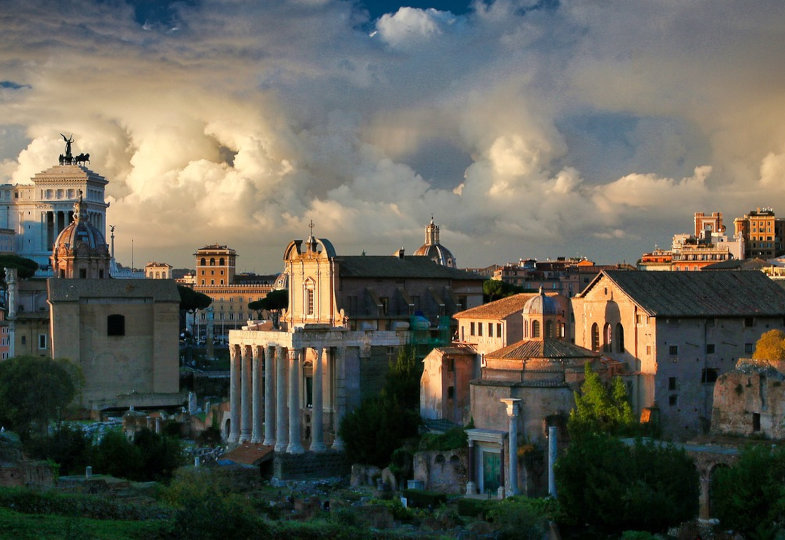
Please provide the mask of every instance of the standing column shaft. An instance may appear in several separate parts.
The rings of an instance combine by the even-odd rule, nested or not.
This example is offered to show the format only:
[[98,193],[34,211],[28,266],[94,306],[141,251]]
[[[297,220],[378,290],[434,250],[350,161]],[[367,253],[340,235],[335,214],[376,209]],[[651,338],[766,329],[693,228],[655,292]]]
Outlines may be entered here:
[[520,399],[511,398],[500,399],[505,404],[509,421],[508,430],[508,465],[507,469],[508,473],[508,479],[506,489],[506,496],[512,496],[518,493],[517,485],[517,424],[518,410]]
[[276,443],[274,449],[277,452],[284,452],[288,443],[287,425],[286,392],[286,374],[287,364],[286,360],[283,356],[283,351],[282,347],[276,347]]
[[557,450],[558,430],[556,426],[550,426],[548,432],[548,493],[553,499],[557,498],[554,467],[557,457]]
[[289,394],[289,443],[286,452],[292,454],[298,454],[304,451],[301,443],[300,424],[299,395],[301,352],[300,350],[292,350],[290,353]]
[[320,348],[316,350],[316,356],[313,367],[313,396],[312,419],[312,438],[310,450],[316,452],[321,452],[326,449],[323,438],[323,368],[322,366],[324,349]]
[[345,387],[345,377],[344,372],[346,349],[345,347],[339,347],[335,349],[336,354],[333,360],[333,368],[335,372],[334,407],[334,439],[332,448],[336,450],[343,450],[344,446],[343,442],[339,434],[340,423],[345,413],[346,402]]
[[252,372],[252,360],[249,347],[243,346],[241,350],[242,352],[242,368],[241,383],[242,387],[241,396],[241,410],[242,419],[240,437],[240,442],[245,442],[249,441],[251,436],[252,416]]
[[228,439],[228,443],[237,443],[239,439],[240,425],[240,408],[241,388],[240,373],[241,369],[240,364],[240,358],[237,350],[237,346],[232,346],[230,350],[230,431]]
[[270,446],[275,445],[275,424],[273,395],[274,381],[274,361],[273,357],[275,348],[267,346],[265,350],[264,365],[264,371],[265,375],[264,384],[264,439],[263,444]]
[[252,375],[252,429],[251,442],[259,444],[262,440],[262,388],[261,384],[262,374],[261,363],[262,361],[260,348],[257,346],[253,346],[252,351],[252,360],[253,364]]

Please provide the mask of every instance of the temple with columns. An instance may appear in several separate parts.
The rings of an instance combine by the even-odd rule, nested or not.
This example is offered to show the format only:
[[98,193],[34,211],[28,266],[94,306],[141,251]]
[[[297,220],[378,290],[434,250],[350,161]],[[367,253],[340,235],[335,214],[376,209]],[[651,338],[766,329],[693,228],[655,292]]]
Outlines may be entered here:
[[316,238],[311,234],[307,239],[291,241],[284,252],[285,273],[289,284],[289,303],[276,329],[268,322],[251,322],[240,330],[230,330],[230,412],[222,427],[229,443],[257,443],[274,447],[276,453],[297,454],[343,448],[338,430],[342,416],[382,389],[390,362],[397,357],[399,348],[412,343],[413,327],[435,333],[458,311],[481,304],[483,277],[471,273],[439,265],[424,256],[405,256],[402,250],[391,256],[338,256],[329,240]]

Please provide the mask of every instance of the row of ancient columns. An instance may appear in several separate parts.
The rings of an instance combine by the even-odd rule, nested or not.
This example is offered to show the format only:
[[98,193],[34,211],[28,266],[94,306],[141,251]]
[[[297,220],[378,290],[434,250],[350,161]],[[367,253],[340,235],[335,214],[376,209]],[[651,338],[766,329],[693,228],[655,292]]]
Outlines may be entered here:
[[[296,454],[305,452],[301,441],[300,386],[303,380],[304,349],[285,349],[279,346],[239,346],[243,354],[238,354],[238,347],[230,347],[230,408],[231,420],[228,443],[250,442],[273,446],[275,451]],[[325,407],[323,393],[324,363],[331,359],[324,353],[330,349],[317,348],[313,366],[311,443],[309,450],[316,452],[325,451],[323,416]],[[343,393],[343,348],[338,348],[330,366],[336,371],[334,414],[335,426],[339,425],[345,409],[345,397]],[[343,444],[336,431],[332,448],[342,450]]]

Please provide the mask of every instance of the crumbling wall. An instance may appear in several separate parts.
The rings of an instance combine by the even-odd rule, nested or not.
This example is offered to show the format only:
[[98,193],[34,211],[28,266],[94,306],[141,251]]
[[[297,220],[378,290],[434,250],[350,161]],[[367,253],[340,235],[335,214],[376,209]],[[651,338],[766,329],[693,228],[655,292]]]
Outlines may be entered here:
[[447,451],[423,451],[415,453],[413,461],[414,473],[414,480],[422,481],[426,490],[452,494],[464,493],[466,484],[468,480],[468,449],[461,448]]

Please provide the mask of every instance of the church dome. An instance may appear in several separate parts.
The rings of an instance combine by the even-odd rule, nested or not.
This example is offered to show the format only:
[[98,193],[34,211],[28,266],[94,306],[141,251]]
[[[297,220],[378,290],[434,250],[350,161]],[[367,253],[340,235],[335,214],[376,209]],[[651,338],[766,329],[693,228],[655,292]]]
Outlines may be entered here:
[[557,303],[555,299],[545,295],[542,288],[539,289],[539,294],[531,298],[525,303],[522,311],[523,315],[557,315],[559,311]]
[[110,254],[104,236],[100,230],[89,222],[83,208],[82,196],[74,206],[73,221],[59,233],[54,244],[51,260],[54,273],[56,277],[71,278],[104,278],[109,277],[109,270]]
[[55,250],[65,249],[63,250],[77,251],[86,249],[92,252],[97,250],[102,251],[108,249],[104,236],[97,228],[85,221],[74,221],[61,231],[56,240],[55,245]]
[[425,243],[413,253],[416,256],[426,256],[438,264],[453,268],[457,266],[455,258],[451,252],[445,247],[439,243],[439,227],[434,222],[432,217],[429,225],[425,228]]

